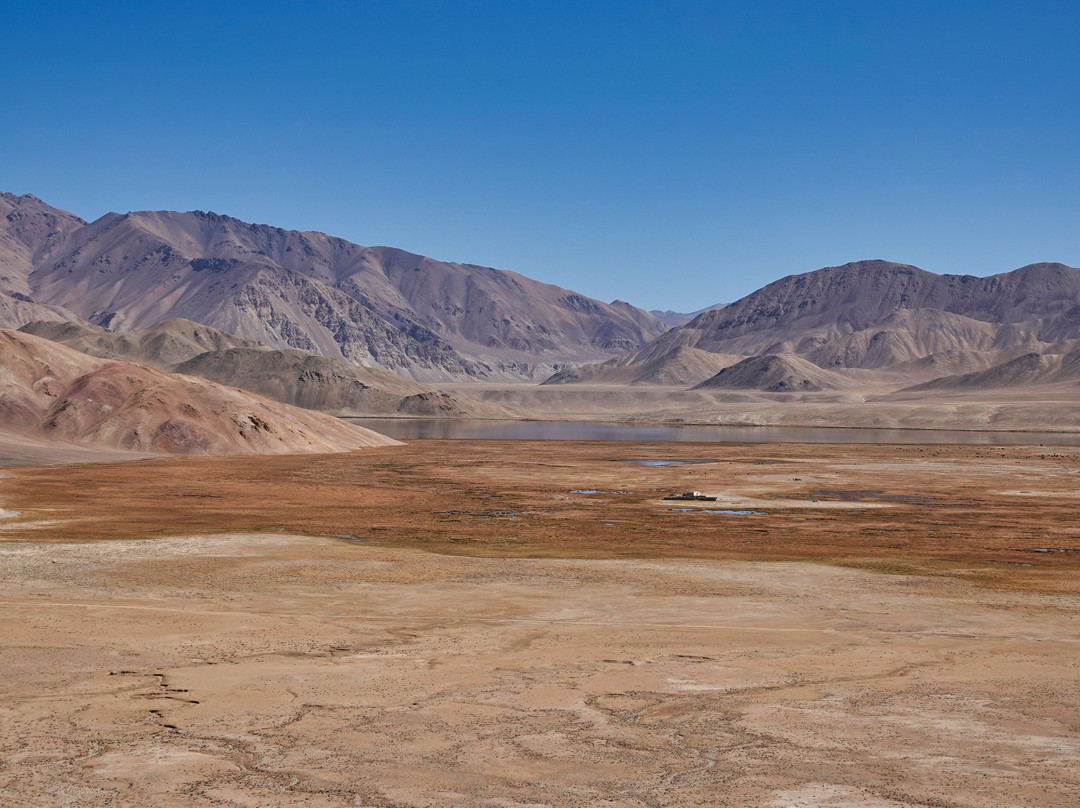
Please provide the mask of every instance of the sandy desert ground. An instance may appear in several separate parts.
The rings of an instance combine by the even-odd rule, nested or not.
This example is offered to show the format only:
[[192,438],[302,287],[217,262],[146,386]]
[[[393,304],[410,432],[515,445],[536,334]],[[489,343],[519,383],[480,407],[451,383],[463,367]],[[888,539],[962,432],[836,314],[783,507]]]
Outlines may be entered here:
[[[819,806],[823,808],[1074,806],[1080,802],[1080,525],[1076,521],[1080,449],[1051,447],[638,445],[426,441],[344,455],[178,459],[10,470],[0,489],[8,517],[1,532],[0,804],[15,806]],[[718,495],[716,503],[665,503],[662,493],[690,487]]]

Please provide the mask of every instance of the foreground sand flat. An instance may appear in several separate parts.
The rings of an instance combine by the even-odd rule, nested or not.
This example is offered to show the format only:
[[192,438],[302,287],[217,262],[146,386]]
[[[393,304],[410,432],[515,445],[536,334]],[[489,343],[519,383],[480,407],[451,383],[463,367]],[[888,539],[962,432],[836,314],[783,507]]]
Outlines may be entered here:
[[1080,795],[1080,715],[1076,710],[1080,624],[1075,596],[999,592],[946,578],[887,576],[808,564],[727,562],[476,559],[362,547],[325,538],[239,535],[72,545],[9,544],[0,549],[9,578],[4,592],[0,799],[7,805],[435,806],[464,805],[1073,806]]
[[[1076,546],[1075,450],[970,448],[471,445],[426,443],[347,456],[181,461],[13,470],[0,486],[10,517],[0,537],[0,806],[818,806],[832,808],[1075,806],[1080,800],[1080,599],[1075,587],[1077,553],[1033,551]],[[691,482],[763,513],[741,517],[664,511],[655,489]],[[292,532],[191,532],[143,540],[209,517],[224,523],[287,522]],[[643,468],[620,461],[662,452],[718,462]],[[357,540],[318,536],[349,526]],[[867,569],[914,570],[924,574],[880,574]]]

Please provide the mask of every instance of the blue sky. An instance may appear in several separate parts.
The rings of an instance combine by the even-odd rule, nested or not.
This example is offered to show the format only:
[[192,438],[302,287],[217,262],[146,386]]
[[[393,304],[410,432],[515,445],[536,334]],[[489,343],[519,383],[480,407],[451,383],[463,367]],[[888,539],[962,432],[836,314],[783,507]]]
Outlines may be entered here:
[[865,258],[887,258],[938,272],[989,274],[1044,260],[1080,265],[1080,2],[481,2],[203,2],[168,3],[8,3],[0,13],[0,102],[0,190],[31,194],[92,220],[110,210],[205,209],[289,228],[321,230],[366,245],[388,244],[438,258],[510,269],[606,300],[619,298],[647,308],[690,310],[741,296],[784,275]]

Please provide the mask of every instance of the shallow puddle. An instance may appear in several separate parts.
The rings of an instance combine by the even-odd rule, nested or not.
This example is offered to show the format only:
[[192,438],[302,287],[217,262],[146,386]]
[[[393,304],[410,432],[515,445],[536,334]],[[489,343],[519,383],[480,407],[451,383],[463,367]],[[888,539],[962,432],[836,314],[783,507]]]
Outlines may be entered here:
[[750,510],[712,509],[686,508],[669,508],[665,510],[670,512],[691,513],[737,515],[741,516],[750,515],[764,515],[764,513]]
[[633,459],[629,460],[620,460],[618,462],[641,466],[654,467],[660,467],[715,463],[715,460],[701,459],[682,459],[672,460],[650,459]]

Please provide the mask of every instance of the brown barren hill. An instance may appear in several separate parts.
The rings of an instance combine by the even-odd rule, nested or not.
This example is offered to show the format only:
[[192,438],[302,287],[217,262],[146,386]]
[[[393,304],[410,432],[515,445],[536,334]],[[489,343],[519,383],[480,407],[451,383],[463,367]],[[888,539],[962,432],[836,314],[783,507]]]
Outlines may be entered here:
[[201,379],[170,374],[139,365],[93,358],[42,338],[7,330],[0,332],[0,434],[19,441],[29,439],[139,452],[206,455],[344,451],[395,443],[391,439],[322,414],[310,412]]
[[542,384],[549,385],[582,382],[590,382],[600,384],[639,384],[681,386],[694,385],[713,376],[720,370],[740,361],[744,357],[737,355],[721,354],[681,345],[671,348],[654,349],[655,342],[639,351],[599,364],[589,364],[563,369],[545,380]]
[[437,393],[430,387],[381,369],[360,366],[296,350],[275,350],[189,320],[177,318],[132,331],[113,331],[83,323],[56,321],[34,321],[17,330],[57,342],[93,357],[134,362],[235,387],[290,405],[340,414],[403,414],[445,417],[520,418],[522,411],[477,401],[466,396]]
[[295,350],[268,350],[233,348],[205,352],[175,366],[173,372],[197,376],[224,384],[231,384],[278,401],[310,409],[346,414],[392,414],[492,418],[512,418],[521,416],[522,411],[495,404],[481,402],[464,395],[443,393],[385,370],[358,366]]
[[847,387],[852,385],[851,381],[834,372],[827,371],[798,356],[770,354],[749,358],[722,370],[693,389],[723,388],[757,390],[765,392],[785,392],[814,391]]
[[33,321],[22,326],[17,330],[64,344],[87,355],[109,359],[131,361],[165,370],[172,370],[173,366],[206,352],[226,350],[232,348],[251,348],[266,347],[187,319],[174,318],[156,323],[146,328],[133,331],[113,331],[88,324],[59,321]]

